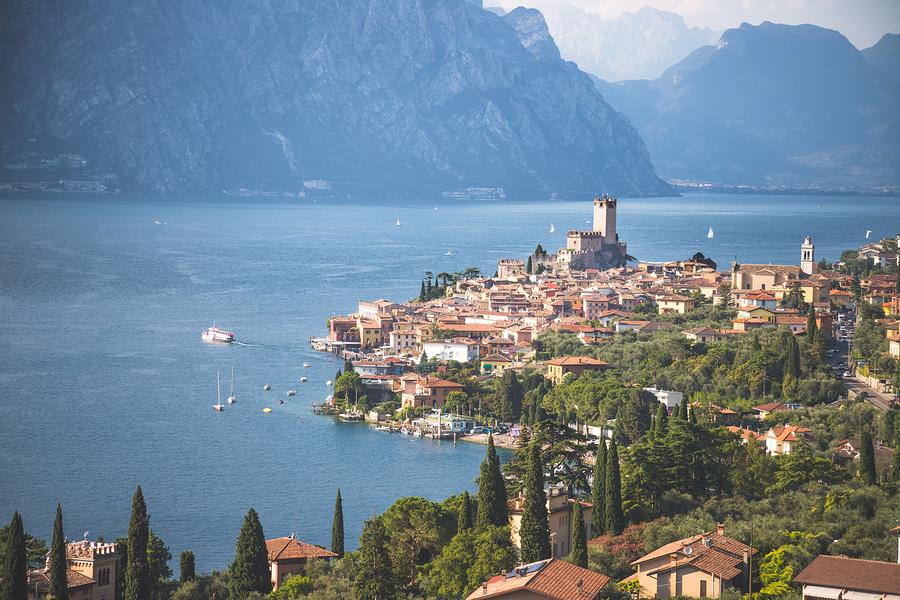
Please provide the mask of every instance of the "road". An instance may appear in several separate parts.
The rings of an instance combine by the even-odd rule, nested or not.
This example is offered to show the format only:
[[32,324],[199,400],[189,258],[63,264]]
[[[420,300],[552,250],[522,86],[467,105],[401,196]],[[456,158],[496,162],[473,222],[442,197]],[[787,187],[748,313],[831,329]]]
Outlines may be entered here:
[[[891,395],[880,392],[862,382],[854,377],[844,377],[842,379],[849,391],[849,397],[854,398],[857,394],[865,393],[865,399],[880,410],[887,411],[890,407],[892,399]],[[848,368],[848,356],[849,346],[846,341],[839,341],[834,345],[838,352],[833,356],[828,358],[828,361],[839,377],[841,372]],[[851,340],[854,332],[854,328],[852,324],[849,327]],[[853,323],[852,316],[848,321]]]

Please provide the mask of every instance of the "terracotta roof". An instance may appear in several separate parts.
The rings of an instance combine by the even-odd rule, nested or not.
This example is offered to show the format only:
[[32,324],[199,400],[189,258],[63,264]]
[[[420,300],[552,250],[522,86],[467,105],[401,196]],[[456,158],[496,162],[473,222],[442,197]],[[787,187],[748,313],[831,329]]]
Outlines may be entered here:
[[[94,584],[95,580],[71,569],[67,569],[66,573],[67,579],[67,588],[74,588]],[[36,582],[39,588],[43,588],[49,584],[49,576],[46,569],[29,571],[27,576],[29,588],[33,589]]]
[[423,387],[434,388],[463,388],[464,385],[454,382],[432,377],[429,377],[420,382]]
[[590,600],[596,598],[600,591],[609,581],[609,577],[580,567],[558,559],[551,559],[522,565],[506,575],[500,575],[492,578],[468,596],[467,600],[496,598],[526,590],[551,600]]
[[567,356],[550,360],[545,364],[556,366],[608,366],[608,363],[604,361],[585,356]]
[[337,554],[322,548],[302,542],[292,536],[266,540],[266,545],[269,562],[281,560],[337,557]]
[[727,581],[741,574],[744,551],[756,553],[756,549],[752,549],[747,545],[717,532],[709,532],[682,539],[663,546],[631,563],[635,565],[664,556],[675,554],[676,560],[645,572],[650,573],[661,572],[686,565],[690,565],[705,572],[713,574]]
[[879,593],[900,594],[900,563],[892,563],[823,555],[819,555],[793,579],[796,583]]

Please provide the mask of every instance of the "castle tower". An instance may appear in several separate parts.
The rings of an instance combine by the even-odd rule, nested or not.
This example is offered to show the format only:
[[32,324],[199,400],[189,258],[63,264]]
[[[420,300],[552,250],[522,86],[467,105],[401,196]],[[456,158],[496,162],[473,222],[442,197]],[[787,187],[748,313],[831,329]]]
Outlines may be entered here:
[[613,244],[617,243],[616,224],[616,199],[605,195],[594,199],[594,214],[593,231],[602,233],[604,243]]
[[814,245],[811,237],[807,235],[801,247],[801,255],[800,268],[802,272],[810,276],[813,272],[815,262],[814,255]]

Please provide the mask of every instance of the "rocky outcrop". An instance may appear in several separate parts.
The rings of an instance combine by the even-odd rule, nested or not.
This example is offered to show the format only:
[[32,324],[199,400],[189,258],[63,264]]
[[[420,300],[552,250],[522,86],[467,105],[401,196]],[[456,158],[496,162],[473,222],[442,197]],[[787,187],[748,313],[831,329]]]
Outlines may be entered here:
[[281,0],[186,0],[174,3],[161,0],[100,0],[68,3],[10,0],[0,7],[0,104],[3,152],[15,152],[24,139],[36,140],[45,147],[81,153],[101,169],[119,174],[126,189],[161,192],[207,192],[230,188],[299,189],[309,179],[330,180],[337,191],[363,195],[373,190],[442,190],[470,186],[499,186],[539,198],[549,192],[576,195],[606,191],[623,196],[668,193],[668,186],[655,175],[643,143],[626,118],[609,107],[584,73],[560,59],[554,44],[533,14],[502,18],[467,0],[347,0],[340,2]]

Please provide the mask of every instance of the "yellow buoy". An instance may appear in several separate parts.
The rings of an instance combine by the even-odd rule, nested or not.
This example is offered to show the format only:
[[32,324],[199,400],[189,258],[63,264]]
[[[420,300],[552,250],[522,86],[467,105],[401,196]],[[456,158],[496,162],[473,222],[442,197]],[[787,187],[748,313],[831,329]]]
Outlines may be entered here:
[[263,409],[264,414],[265,413],[271,413],[272,411],[272,409],[268,407],[267,407]]

